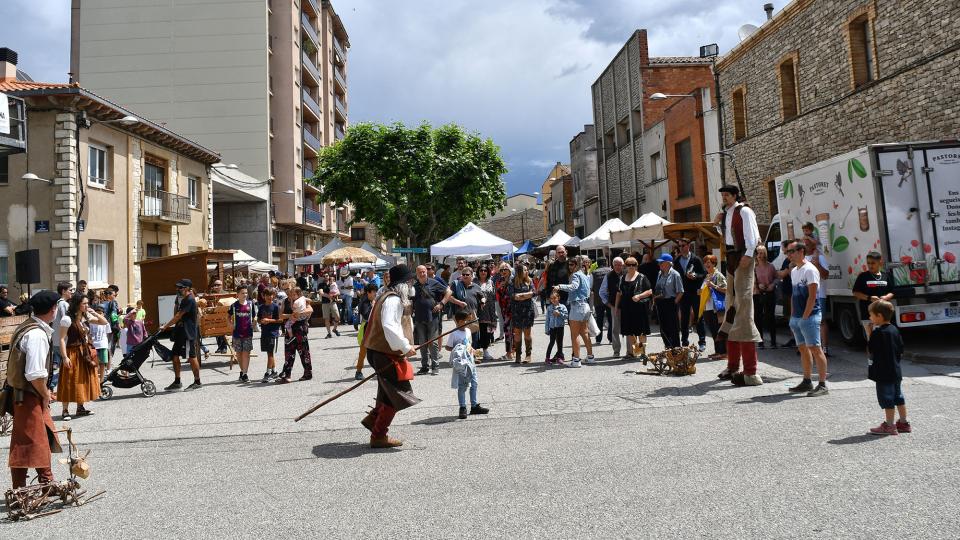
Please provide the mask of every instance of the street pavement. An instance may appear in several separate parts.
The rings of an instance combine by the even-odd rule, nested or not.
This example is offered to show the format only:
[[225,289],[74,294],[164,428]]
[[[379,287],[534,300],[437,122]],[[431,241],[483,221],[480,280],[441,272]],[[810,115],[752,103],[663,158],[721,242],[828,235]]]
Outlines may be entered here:
[[[144,398],[137,389],[117,389],[112,400],[89,404],[95,415],[63,423],[54,405],[55,423],[71,426],[93,469],[84,487],[107,494],[89,505],[29,522],[0,522],[0,537],[67,538],[257,538],[265,536],[343,538],[385,536],[401,538],[869,538],[873,537],[960,538],[960,445],[956,444],[960,423],[960,367],[904,363],[904,388],[915,433],[886,438],[865,435],[881,418],[872,382],[865,380],[865,353],[833,346],[829,396],[811,399],[786,393],[797,380],[798,359],[793,350],[761,351],[763,387],[736,388],[716,378],[724,363],[701,360],[695,376],[652,377],[639,362],[614,359],[606,342],[595,349],[600,363],[578,369],[545,367],[542,361],[547,340],[539,323],[534,330],[536,364],[493,362],[480,365],[480,398],[491,414],[457,421],[456,395],[445,359],[439,376],[418,376],[412,386],[423,402],[398,414],[390,434],[406,441],[400,450],[369,450],[368,432],[357,423],[376,392],[373,381],[296,424],[292,419],[311,405],[352,385],[357,346],[353,329],[339,338],[323,339],[324,329],[311,329],[314,380],[284,385],[236,382],[238,371],[216,357],[204,363],[202,389]],[[144,373],[161,388],[173,380],[168,364],[146,362]],[[259,381],[265,360],[262,354],[252,361],[251,378]],[[662,350],[659,337],[653,337],[647,350]],[[54,473],[63,479],[65,468],[55,463]],[[502,341],[491,349],[502,354]]]

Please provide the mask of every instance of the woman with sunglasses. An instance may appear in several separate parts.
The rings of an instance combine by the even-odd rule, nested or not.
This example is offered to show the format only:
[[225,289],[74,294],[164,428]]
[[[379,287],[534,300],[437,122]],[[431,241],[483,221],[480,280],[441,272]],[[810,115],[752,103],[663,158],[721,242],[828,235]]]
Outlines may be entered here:
[[505,357],[509,358],[513,352],[513,333],[511,303],[511,296],[508,289],[511,283],[511,272],[509,263],[503,261],[499,266],[499,270],[497,274],[493,279],[497,302],[499,306],[503,329],[502,329],[505,348]]
[[587,350],[587,356],[585,360],[586,364],[595,364],[595,359],[592,350],[592,342],[588,333],[588,322],[592,312],[589,305],[590,291],[591,291],[590,278],[585,274],[579,257],[575,257],[567,261],[570,283],[556,285],[555,290],[568,292],[569,325],[571,329],[572,351],[572,357],[568,367],[581,367],[580,356],[580,340],[583,340]]
[[645,354],[646,336],[650,334],[649,313],[649,299],[653,293],[649,279],[638,270],[639,265],[637,259],[629,256],[625,261],[626,273],[620,281],[620,287],[616,297],[615,307],[620,313],[620,333],[627,337],[627,352],[624,358],[636,358]]
[[515,276],[508,288],[511,303],[513,339],[515,362],[520,364],[523,347],[522,337],[526,342],[526,354],[522,363],[530,363],[532,358],[532,329],[535,317],[534,302],[535,291],[527,270],[526,266],[522,264],[517,264]]
[[477,280],[475,284],[479,285],[483,300],[478,308],[479,329],[478,336],[478,345],[483,351],[483,361],[490,361],[494,360],[493,356],[489,353],[488,348],[494,341],[494,333],[498,323],[496,313],[497,301],[493,281],[490,277],[490,268],[482,263],[477,270]]

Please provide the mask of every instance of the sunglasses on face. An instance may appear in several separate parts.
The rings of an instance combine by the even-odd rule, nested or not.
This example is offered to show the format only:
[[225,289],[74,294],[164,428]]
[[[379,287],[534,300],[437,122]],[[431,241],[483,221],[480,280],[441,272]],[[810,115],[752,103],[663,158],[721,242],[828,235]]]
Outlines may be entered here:
[[639,265],[636,263],[626,263],[626,266],[631,267],[635,267]]
[[788,250],[784,250],[785,255],[786,254],[789,254],[797,252],[803,251],[803,249],[786,249]]

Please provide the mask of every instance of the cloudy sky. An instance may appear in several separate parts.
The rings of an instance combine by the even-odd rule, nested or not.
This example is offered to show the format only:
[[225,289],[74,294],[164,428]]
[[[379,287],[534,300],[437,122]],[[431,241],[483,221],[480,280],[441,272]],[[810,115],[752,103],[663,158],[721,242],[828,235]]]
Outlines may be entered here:
[[[650,56],[697,55],[700,45],[717,42],[724,53],[737,43],[737,29],[744,23],[760,24],[765,17],[760,0],[407,0],[333,0],[351,38],[348,77],[351,121],[457,123],[500,144],[510,172],[505,179],[509,194],[537,191],[555,161],[569,162],[568,142],[592,120],[589,88],[632,32],[639,27],[648,29]],[[69,64],[69,0],[0,0],[0,16],[5,29],[0,45],[19,51],[20,66],[38,81],[65,81]],[[787,2],[776,2],[777,10]]]

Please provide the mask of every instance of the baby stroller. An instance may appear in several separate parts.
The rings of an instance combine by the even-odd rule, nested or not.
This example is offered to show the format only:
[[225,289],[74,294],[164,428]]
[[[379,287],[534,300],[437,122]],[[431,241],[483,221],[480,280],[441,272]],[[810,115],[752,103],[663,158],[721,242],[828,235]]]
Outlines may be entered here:
[[150,355],[151,351],[155,349],[162,358],[167,359],[170,354],[170,350],[158,343],[159,332],[150,336],[140,343],[132,348],[130,352],[123,357],[119,365],[109,373],[101,387],[101,399],[111,399],[114,390],[106,385],[108,383],[117,388],[132,388],[139,385],[144,397],[153,397],[156,393],[156,387],[153,381],[144,378],[139,370]]

